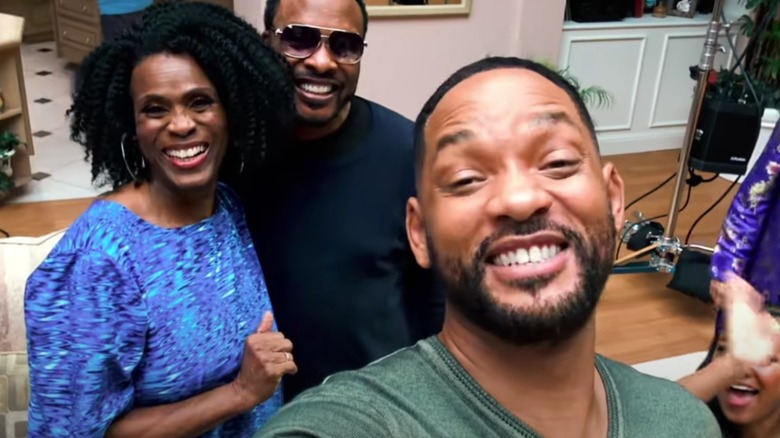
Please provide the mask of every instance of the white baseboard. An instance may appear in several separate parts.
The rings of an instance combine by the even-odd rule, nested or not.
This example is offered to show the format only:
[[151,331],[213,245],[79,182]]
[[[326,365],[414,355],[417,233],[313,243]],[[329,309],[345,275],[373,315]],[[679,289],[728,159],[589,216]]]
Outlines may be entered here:
[[649,375],[674,381],[676,381],[686,376],[694,373],[706,356],[707,350],[693,353],[632,365],[636,370]]
[[685,131],[684,127],[673,127],[669,128],[659,128],[654,130],[642,132],[606,132],[598,133],[599,144],[602,156],[638,153],[665,150],[680,149],[684,138]]

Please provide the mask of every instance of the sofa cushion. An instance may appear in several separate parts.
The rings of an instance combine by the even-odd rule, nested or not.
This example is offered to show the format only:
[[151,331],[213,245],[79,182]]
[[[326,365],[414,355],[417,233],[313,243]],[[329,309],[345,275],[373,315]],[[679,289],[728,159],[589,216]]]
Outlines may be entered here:
[[29,395],[29,374],[27,353],[0,353],[0,437],[18,438],[27,437],[27,427]]
[[46,257],[64,234],[64,229],[39,237],[16,237],[0,239],[0,352],[26,352],[26,346],[24,312],[24,304],[25,288],[27,280],[32,273]]

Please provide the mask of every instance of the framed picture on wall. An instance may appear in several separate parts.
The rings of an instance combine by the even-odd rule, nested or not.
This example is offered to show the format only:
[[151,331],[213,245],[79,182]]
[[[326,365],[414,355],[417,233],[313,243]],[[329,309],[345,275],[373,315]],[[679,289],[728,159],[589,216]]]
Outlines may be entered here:
[[695,16],[697,8],[698,0],[666,0],[667,11],[667,15],[677,16],[682,17],[688,18],[692,18]]

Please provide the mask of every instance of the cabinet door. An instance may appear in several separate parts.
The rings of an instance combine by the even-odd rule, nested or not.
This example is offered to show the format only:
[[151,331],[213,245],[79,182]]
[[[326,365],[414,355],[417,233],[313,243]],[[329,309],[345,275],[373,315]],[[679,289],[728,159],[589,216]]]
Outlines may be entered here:
[[23,39],[25,43],[30,43],[41,42],[50,40],[53,34],[53,26],[49,2],[48,0],[0,0],[0,12],[12,15],[20,16],[25,18]]
[[[646,16],[642,19],[602,23],[566,23],[562,40],[562,50],[559,66],[568,70],[584,88],[595,86],[601,87],[612,93],[614,100],[612,107],[600,107],[592,103],[589,109],[595,124],[603,154],[644,152],[672,148],[681,144],[688,120],[696,81],[690,77],[689,67],[697,65],[703,49],[708,22],[706,15],[691,19],[674,17],[660,18]],[[715,69],[729,64],[731,52],[715,56]],[[725,38],[721,37],[721,43],[726,44]]]
[[74,18],[92,22],[99,19],[100,15],[98,6],[96,0],[54,0],[56,3],[58,14],[64,13]]

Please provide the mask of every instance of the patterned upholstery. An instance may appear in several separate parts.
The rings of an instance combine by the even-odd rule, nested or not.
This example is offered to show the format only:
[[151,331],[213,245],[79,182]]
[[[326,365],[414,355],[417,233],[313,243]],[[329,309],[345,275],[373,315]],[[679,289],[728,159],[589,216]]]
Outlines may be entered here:
[[17,237],[0,239],[0,437],[16,438],[27,436],[27,408],[29,400],[29,384],[24,315],[24,297],[26,281],[34,269],[42,262],[64,233],[63,230],[39,237]]
[[27,437],[27,411],[29,399],[29,386],[27,353],[0,353],[0,437],[17,438]]

